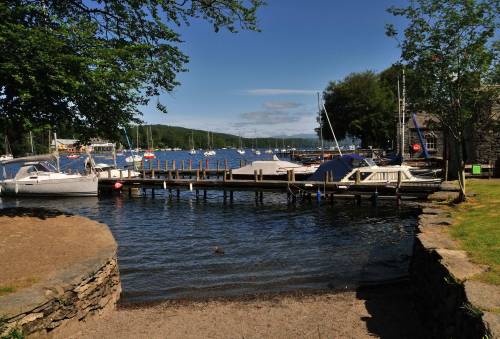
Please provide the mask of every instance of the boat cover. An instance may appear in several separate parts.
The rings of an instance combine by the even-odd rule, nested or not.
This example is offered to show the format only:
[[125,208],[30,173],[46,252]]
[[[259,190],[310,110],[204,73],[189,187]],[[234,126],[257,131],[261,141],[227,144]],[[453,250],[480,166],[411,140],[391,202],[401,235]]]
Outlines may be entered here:
[[346,174],[350,172],[353,168],[360,167],[360,164],[364,163],[365,158],[359,155],[355,154],[345,154],[323,163],[307,180],[310,181],[321,181],[325,180],[325,173],[329,172],[333,172],[333,181],[340,181]]

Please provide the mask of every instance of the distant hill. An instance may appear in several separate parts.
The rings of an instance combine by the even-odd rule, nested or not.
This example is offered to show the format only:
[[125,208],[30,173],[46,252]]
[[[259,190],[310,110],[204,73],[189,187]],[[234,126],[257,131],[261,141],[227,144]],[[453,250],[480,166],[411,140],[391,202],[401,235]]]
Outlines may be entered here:
[[[151,130],[154,148],[177,147],[188,149],[191,147],[190,143],[191,135],[193,135],[194,143],[195,148],[206,148],[208,141],[208,131],[181,127],[155,124],[157,125],[145,125],[139,126],[139,147],[144,148],[152,147],[148,142],[149,130]],[[275,147],[282,148],[284,142],[285,146],[298,147],[309,147],[317,145],[317,139],[297,137],[284,137],[261,138],[242,138],[243,147],[248,148],[255,147],[256,141],[259,148]],[[230,147],[239,147],[239,136],[225,133],[210,132],[211,140],[213,137],[213,148]],[[132,147],[135,148],[137,143],[137,126],[128,129],[127,132]],[[124,137],[122,141],[123,146],[127,147],[126,138]]]

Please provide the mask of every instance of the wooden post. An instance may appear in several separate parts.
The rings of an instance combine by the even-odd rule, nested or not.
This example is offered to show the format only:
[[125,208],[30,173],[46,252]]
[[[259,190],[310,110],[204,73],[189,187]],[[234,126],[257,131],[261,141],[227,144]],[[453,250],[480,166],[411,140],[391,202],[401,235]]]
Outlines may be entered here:
[[142,172],[143,178],[146,178],[145,169],[146,168],[142,167]]
[[109,179],[111,179],[112,178],[111,173],[111,169],[108,168],[107,172],[108,178]]
[[172,170],[176,170],[176,160],[172,160]]
[[227,172],[228,167],[228,163],[227,159],[224,159],[224,168]]
[[184,171],[185,169],[185,161],[183,160],[181,160],[181,170]]
[[287,182],[290,182],[291,180],[291,174],[290,170],[287,170]]
[[147,162],[149,163],[149,170],[153,169],[152,168],[152,161]]
[[190,158],[188,165],[189,165],[189,169],[191,172],[192,168],[192,160]]
[[398,190],[401,186],[402,180],[402,175],[401,170],[398,170],[397,181],[397,188]]
[[202,160],[199,160],[198,168],[201,170],[203,166],[202,165]]
[[175,172],[175,179],[179,179],[179,169],[176,169]]
[[360,171],[359,169],[357,170],[356,171],[355,184],[360,184],[361,178]]
[[123,171],[121,170],[119,170],[119,174],[120,180],[123,179]]
[[227,176],[228,174],[226,170],[224,170],[223,175],[223,182],[226,182],[227,180]]
[[168,169],[168,160],[165,160],[165,171],[169,170]]
[[229,172],[229,180],[232,181],[233,180],[233,176],[232,169],[230,169]]
[[[155,170],[153,169],[149,170],[151,171],[150,174],[151,178],[154,178],[155,176]],[[151,162],[150,165],[151,167]]]
[[200,175],[200,171],[199,167],[196,171],[196,181],[199,181]]
[[217,175],[218,175],[220,168],[220,162],[218,159],[216,162],[216,167]]
[[205,168],[208,169],[209,169],[209,159],[207,159],[209,158],[205,159]]
[[254,181],[257,182],[258,180],[258,175],[257,170],[254,170]]
[[243,167],[243,159],[240,159],[240,167],[239,165],[240,168]]
[[170,170],[168,170],[168,180],[172,180],[172,171]]
[[294,182],[295,182],[295,173],[293,169],[291,171],[291,181]]
[[157,159],[157,170],[161,170],[161,164],[160,159]]
[[259,180],[262,181],[263,181],[263,170],[261,169],[259,169]]
[[206,169],[203,169],[202,175],[202,179],[205,180],[206,178]]
[[131,170],[129,169],[127,169],[127,177],[130,178],[131,178]]

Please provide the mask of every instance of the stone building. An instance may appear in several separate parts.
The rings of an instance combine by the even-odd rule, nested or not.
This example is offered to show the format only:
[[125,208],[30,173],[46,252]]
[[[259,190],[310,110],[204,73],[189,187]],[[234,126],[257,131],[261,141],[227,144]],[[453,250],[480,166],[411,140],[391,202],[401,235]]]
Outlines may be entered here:
[[[420,158],[424,157],[424,148],[420,140],[419,134],[419,130],[424,144],[427,148],[428,154],[431,158],[437,158],[444,159],[446,150],[444,133],[437,118],[430,114],[425,112],[417,112],[414,118],[412,115],[407,122],[407,134],[405,142],[407,146],[405,151],[409,154],[411,158]],[[415,150],[414,144],[419,146],[420,150]]]

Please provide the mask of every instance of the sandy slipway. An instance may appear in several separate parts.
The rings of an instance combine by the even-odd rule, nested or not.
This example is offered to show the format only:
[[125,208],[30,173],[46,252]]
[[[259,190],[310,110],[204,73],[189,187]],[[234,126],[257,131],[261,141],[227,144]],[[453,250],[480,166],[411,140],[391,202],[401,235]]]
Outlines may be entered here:
[[71,324],[58,332],[55,338],[371,338],[375,337],[398,338],[425,338],[412,307],[410,290],[406,284],[401,285],[379,287],[350,292],[302,296],[281,296],[243,301],[216,301],[181,303],[166,303],[150,307],[120,310],[106,314],[101,318],[91,318],[85,321]]

